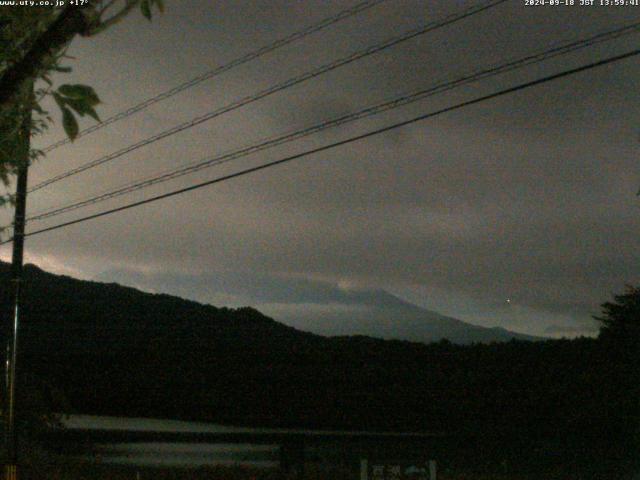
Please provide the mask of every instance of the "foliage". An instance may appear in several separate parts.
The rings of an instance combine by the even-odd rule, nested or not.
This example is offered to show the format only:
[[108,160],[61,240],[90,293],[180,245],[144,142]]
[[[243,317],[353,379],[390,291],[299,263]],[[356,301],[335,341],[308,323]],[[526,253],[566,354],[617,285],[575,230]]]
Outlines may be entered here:
[[[63,63],[69,58],[65,53],[69,44],[76,35],[90,37],[102,32],[121,20],[137,6],[146,18],[151,19],[152,8],[164,11],[163,0],[92,0],[81,6],[69,5],[63,8],[43,7],[6,7],[0,10],[0,181],[6,185],[18,166],[19,151],[24,140],[19,133],[24,115],[32,113],[30,131],[32,135],[42,133],[53,120],[51,114],[42,107],[41,102],[45,97],[52,96],[60,110],[63,128],[71,141],[77,137],[79,130],[78,117],[89,116],[100,121],[95,108],[100,102],[97,94],[90,86],[75,84],[63,84],[55,87],[51,77],[55,73],[70,73],[72,68]],[[30,151],[29,162],[41,156],[42,152]],[[3,203],[11,199],[4,197]]]
[[624,293],[614,296],[614,301],[602,304],[602,315],[594,318],[601,322],[600,339],[608,352],[608,356],[612,361],[612,367],[609,372],[609,376],[615,381],[618,387],[617,394],[620,399],[628,399],[618,403],[618,414],[625,416],[627,429],[630,433],[630,448],[634,450],[635,465],[636,471],[640,471],[640,458],[637,454],[640,449],[640,288],[628,285]]
[[[326,338],[291,329],[250,308],[234,309],[217,308],[165,295],[155,295],[112,284],[103,284],[50,275],[32,266],[25,269],[23,340],[23,365],[42,378],[47,378],[65,393],[76,413],[177,418],[274,427],[444,432],[453,435],[451,443],[443,436],[433,447],[445,463],[473,472],[476,477],[491,470],[504,472],[503,463],[512,471],[544,471],[540,478],[556,478],[548,472],[582,468],[625,469],[635,451],[632,442],[638,411],[637,385],[630,360],[602,340],[587,338],[533,342],[518,341],[464,346],[443,342],[428,345],[360,337]],[[595,478],[624,478],[604,475]]]
[[608,338],[614,338],[623,339],[637,343],[640,342],[640,287],[627,286],[626,292],[622,294],[614,296],[615,302],[607,302],[602,305],[602,315],[594,318],[601,322],[601,336]]

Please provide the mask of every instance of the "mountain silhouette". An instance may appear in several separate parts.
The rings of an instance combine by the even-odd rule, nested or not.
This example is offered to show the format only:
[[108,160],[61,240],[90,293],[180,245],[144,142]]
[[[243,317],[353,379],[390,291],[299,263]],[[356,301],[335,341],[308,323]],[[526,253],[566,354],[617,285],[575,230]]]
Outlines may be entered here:
[[351,305],[355,308],[336,309],[306,310],[303,305],[280,315],[274,312],[270,313],[283,323],[324,335],[364,335],[391,340],[405,340],[424,343],[431,343],[445,339],[457,344],[504,342],[512,339],[536,341],[542,338],[513,332],[499,327],[490,328],[474,325],[412,304],[384,290],[348,290],[343,292],[342,305]]
[[[235,425],[358,430],[445,432],[451,440],[442,453],[453,456],[448,462],[486,461],[499,466],[507,461],[523,463],[523,468],[562,468],[566,458],[579,458],[584,466],[597,455],[604,459],[603,469],[619,468],[633,449],[637,408],[637,383],[629,372],[637,370],[637,358],[594,338],[482,343],[460,345],[444,340],[429,344],[399,340],[385,340],[362,335],[325,337],[284,325],[252,308],[219,308],[163,294],[152,294],[114,284],[91,282],[51,274],[31,265],[26,266],[18,355],[18,406],[27,405],[29,397],[45,398],[51,410],[69,413],[208,421]],[[388,325],[382,316],[369,321],[383,337],[420,331],[420,324],[450,332],[457,327],[463,340],[474,341],[467,324],[412,305],[384,292],[347,292],[356,304],[371,303],[379,311],[406,312],[401,323],[396,316]],[[3,300],[3,318],[7,319],[8,264],[0,264]],[[481,334],[512,335],[496,329],[478,329]]]

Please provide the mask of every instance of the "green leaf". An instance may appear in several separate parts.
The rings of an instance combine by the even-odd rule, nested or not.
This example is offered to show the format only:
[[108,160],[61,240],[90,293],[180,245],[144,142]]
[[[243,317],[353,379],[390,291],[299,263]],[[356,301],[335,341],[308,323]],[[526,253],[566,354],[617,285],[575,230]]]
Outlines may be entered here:
[[85,100],[89,105],[94,106],[100,103],[99,98],[92,87],[86,85],[76,84],[72,85],[68,84],[64,84],[58,88],[58,92],[64,95],[64,96],[76,99]]
[[87,112],[87,108],[90,108],[86,103],[81,100],[70,98],[65,99],[67,105],[77,113],[81,116],[84,116]]
[[66,133],[70,140],[74,141],[77,136],[79,131],[79,127],[76,119],[72,112],[68,108],[64,107],[62,108],[63,118],[63,126]]
[[98,122],[102,122],[101,121],[97,113],[93,107],[89,106],[86,113]]
[[47,115],[48,112],[43,109],[38,103],[35,103],[33,106],[34,111],[39,114],[42,115]]
[[68,106],[70,107],[81,116],[87,114],[99,122],[100,120],[94,108],[84,99],[81,100],[77,99],[66,98],[65,100]]
[[152,16],[151,11],[149,0],[142,0],[141,5],[140,4],[142,14],[149,20],[151,20]]
[[64,108],[66,103],[66,99],[57,93],[55,92],[53,92],[53,97],[56,102],[61,109],[63,109]]
[[76,85],[64,84],[58,88],[58,92],[63,95],[69,97],[78,98],[82,98],[84,93],[82,89],[78,89]]

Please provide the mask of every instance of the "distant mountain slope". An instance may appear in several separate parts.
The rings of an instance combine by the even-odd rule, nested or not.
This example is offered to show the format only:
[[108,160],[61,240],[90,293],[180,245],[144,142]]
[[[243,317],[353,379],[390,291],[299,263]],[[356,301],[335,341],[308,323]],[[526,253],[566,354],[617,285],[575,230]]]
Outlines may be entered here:
[[[138,348],[156,337],[164,337],[168,335],[197,343],[240,334],[254,338],[269,338],[274,340],[305,341],[313,340],[316,336],[300,331],[277,322],[248,307],[236,309],[218,308],[164,294],[153,294],[118,285],[79,280],[67,276],[50,274],[33,265],[25,265],[25,273],[23,315],[23,348],[39,352],[64,350],[77,352],[98,353],[112,353]],[[0,278],[7,279],[9,270],[9,265],[0,261]]]
[[[30,265],[27,269],[18,366],[18,405],[24,406],[32,396],[46,398],[57,411],[99,415],[182,419],[251,426],[328,429],[442,432],[456,433],[452,440],[468,439],[442,451],[463,461],[486,458],[500,466],[522,454],[534,464],[582,455],[584,465],[597,456],[615,466],[637,431],[630,418],[637,418],[637,381],[630,374],[637,360],[595,339],[516,341],[461,346],[446,342],[426,344],[361,336],[323,337],[285,326],[251,308],[218,308],[166,295],[151,294],[113,284],[94,283],[50,274]],[[467,341],[485,334],[485,329],[474,330],[464,323],[423,310],[381,292],[369,299],[380,313],[404,311],[407,332],[416,330],[421,321],[450,333],[457,328]],[[371,321],[382,335],[395,335],[400,328],[395,316],[389,326],[383,314]],[[4,312],[6,320],[7,264],[0,264]],[[56,392],[62,394],[68,404],[54,402]],[[350,295],[370,295],[361,291]]]
[[191,275],[168,272],[143,273],[126,269],[109,270],[98,277],[100,281],[113,281],[150,291],[180,292],[182,296],[202,302],[215,304],[229,302],[235,305],[250,305],[277,321],[304,331],[326,336],[365,335],[387,339],[406,340],[427,343],[446,339],[459,344],[479,342],[507,341],[513,339],[537,340],[541,339],[497,328],[489,328],[473,325],[414,305],[380,289],[350,289],[325,281],[285,277],[247,272],[220,272]]
[[[430,345],[347,335],[327,338],[281,324],[252,308],[219,308],[163,294],[152,294],[114,284],[97,283],[50,274],[32,265],[25,266],[23,316],[21,320],[20,351],[22,366],[59,387],[76,411],[83,413],[159,416],[275,424],[354,425],[386,425],[403,422],[406,427],[426,415],[423,401],[434,401],[431,383],[448,382],[452,367],[464,379],[466,367],[450,355],[463,348],[444,343]],[[510,333],[477,327],[415,307],[387,293],[349,292],[355,304],[372,304],[372,314],[356,321],[367,321],[366,330],[387,337],[450,338],[463,342],[512,338]],[[502,365],[485,366],[489,384]],[[405,405],[410,410],[388,414],[389,405]],[[0,279],[8,279],[8,265],[0,263]],[[455,385],[451,394],[441,398],[448,401],[459,394]],[[503,349],[510,350],[513,342],[506,342]]]
[[542,338],[512,332],[502,328],[488,328],[474,325],[417,306],[401,299],[383,290],[344,291],[345,305],[352,305],[356,308],[338,309],[322,309],[315,311],[302,305],[298,308],[289,309],[284,312],[265,308],[268,314],[289,325],[325,335],[365,335],[385,339],[405,340],[426,343],[436,342],[445,339],[458,344],[501,342],[513,339],[534,341]]
[[[66,276],[50,274],[33,265],[26,265],[25,270],[23,348],[28,352],[59,351],[114,354],[135,349],[155,339],[170,336],[186,345],[193,346],[232,337],[237,345],[250,341],[254,348],[263,342],[318,343],[322,337],[302,331],[306,327],[317,333],[338,336],[364,335],[390,340],[404,340],[426,343],[447,339],[454,343],[465,344],[480,342],[508,341],[512,339],[533,340],[537,338],[510,332],[500,328],[486,328],[472,325],[410,304],[382,290],[372,291],[344,291],[345,300],[359,307],[345,312],[327,311],[314,315],[313,311],[299,311],[297,315],[282,319],[296,328],[278,322],[249,307],[237,309],[218,308],[164,294],[153,294],[111,283],[102,283],[79,280]],[[0,262],[0,277],[8,278],[9,264]]]

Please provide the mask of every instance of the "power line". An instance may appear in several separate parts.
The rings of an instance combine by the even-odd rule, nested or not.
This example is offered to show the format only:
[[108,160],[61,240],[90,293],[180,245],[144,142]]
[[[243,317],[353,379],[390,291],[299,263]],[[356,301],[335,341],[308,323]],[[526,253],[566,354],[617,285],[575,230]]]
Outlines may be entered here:
[[112,153],[60,174],[38,184],[30,189],[29,194],[64,179],[115,159],[133,151],[232,111],[281,91],[289,88],[363,58],[390,48],[396,45],[489,9],[504,3],[509,0],[492,0],[478,5],[467,8],[460,12],[449,15],[437,22],[432,22],[421,27],[410,30],[398,36],[390,38],[383,42],[366,48],[275,85],[252,95],[244,97],[232,103],[201,116],[173,127],[160,133]]
[[[626,59],[640,55],[640,48],[626,53],[614,56],[555,74],[524,83],[448,107],[384,127],[359,135],[277,160],[183,188],[136,202],[90,215],[25,234],[25,236],[32,236],[55,230],[129,209],[185,193],[228,180],[286,163],[294,160],[349,144],[446,113],[545,83]],[[13,238],[0,243],[1,245],[11,242]]]
[[26,219],[30,222],[46,219],[90,205],[111,199],[192,173],[250,155],[269,148],[296,140],[324,130],[348,123],[421,100],[468,84],[540,62],[558,56],[637,32],[640,30],[640,21],[597,34],[588,38],[563,44],[498,65],[474,72],[457,79],[441,83],[419,91],[390,100],[299,130],[271,138],[240,149],[196,162],[123,185],[107,192],[34,214]]
[[[271,43],[206,72],[168,90],[145,100],[98,123],[82,130],[78,133],[77,138],[90,134],[118,121],[126,118],[155,104],[217,76],[243,64],[249,62],[310,35],[357,14],[372,8],[387,0],[367,0],[326,18],[317,23]],[[58,141],[41,150],[47,153],[72,141],[67,138]]]

